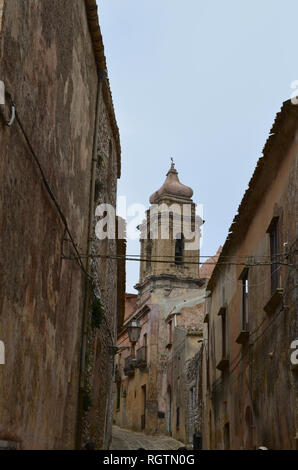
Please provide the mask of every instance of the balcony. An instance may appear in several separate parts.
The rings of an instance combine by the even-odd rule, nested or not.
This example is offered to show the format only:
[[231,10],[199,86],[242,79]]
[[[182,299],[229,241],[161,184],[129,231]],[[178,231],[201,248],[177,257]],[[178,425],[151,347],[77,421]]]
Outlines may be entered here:
[[143,368],[147,366],[147,348],[148,347],[144,346],[140,348],[139,348],[136,353],[136,367]]
[[281,288],[277,288],[274,292],[271,297],[267,303],[264,308],[265,312],[270,315],[274,313],[279,305],[282,303],[283,291],[283,289]]
[[209,323],[209,313],[207,312],[204,317],[203,323]]
[[225,357],[223,357],[220,362],[216,365],[216,368],[222,372],[225,372],[229,367],[229,359]]
[[134,375],[135,371],[135,369],[136,361],[134,356],[130,356],[125,359],[125,363],[124,372],[126,376],[130,376]]
[[248,329],[244,329],[246,330],[241,330],[236,340],[237,343],[243,345],[247,343],[249,339],[249,333]]

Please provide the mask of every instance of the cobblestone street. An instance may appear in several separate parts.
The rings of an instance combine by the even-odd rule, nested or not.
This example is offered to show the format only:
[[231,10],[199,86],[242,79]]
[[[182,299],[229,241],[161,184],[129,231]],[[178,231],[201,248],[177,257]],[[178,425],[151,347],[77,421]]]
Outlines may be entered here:
[[141,433],[133,432],[129,430],[114,426],[112,436],[112,444],[109,450],[136,450],[140,448],[147,450],[175,450],[180,447],[184,446],[184,444],[170,437],[166,436],[149,436]]

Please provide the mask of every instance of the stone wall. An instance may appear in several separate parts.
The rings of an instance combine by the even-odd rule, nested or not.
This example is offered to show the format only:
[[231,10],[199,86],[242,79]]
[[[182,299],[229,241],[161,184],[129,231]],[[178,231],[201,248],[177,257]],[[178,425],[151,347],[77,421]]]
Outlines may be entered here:
[[202,436],[203,426],[203,408],[202,385],[202,360],[203,346],[201,343],[201,346],[197,353],[186,363],[186,386],[187,396],[185,397],[188,404],[186,412],[186,434],[191,444],[193,443],[193,438],[195,434]]
[[[83,443],[93,441],[98,449],[110,447],[113,413],[113,397],[114,355],[113,347],[117,344],[117,310],[118,304],[117,291],[117,260],[108,258],[93,258],[92,263],[92,276],[95,281],[95,294],[101,300],[102,312],[98,326],[94,325],[92,318],[92,312],[93,302],[92,297],[90,303],[87,357],[86,386],[87,401],[90,397],[89,407],[85,405]],[[115,139],[103,93],[101,100],[101,113],[98,137],[97,164],[95,191],[95,206],[104,203],[116,207],[117,179],[119,170]],[[116,239],[99,240],[95,235],[96,217],[94,223],[92,250],[92,255],[117,256],[117,243]]]
[[[202,385],[202,370],[201,366],[202,358],[202,325],[199,315],[195,326],[192,322],[192,328],[177,327],[174,332],[173,351],[172,356],[169,361],[169,366],[172,370],[172,376],[170,384],[172,391],[172,420],[171,433],[174,438],[188,444],[192,444],[194,433],[202,431],[202,395],[201,391]],[[179,407],[179,427],[177,423],[177,410]]]
[[[77,262],[63,259],[62,253],[73,254],[60,218],[46,190],[36,164],[16,122],[11,128],[0,126],[1,151],[0,168],[1,187],[0,304],[0,332],[6,347],[6,364],[0,370],[0,438],[19,441],[25,449],[73,448],[75,443],[80,342],[85,277]],[[93,134],[94,130],[97,72],[87,23],[84,3],[78,0],[44,2],[10,0],[6,5],[2,34],[0,59],[1,77],[14,100],[18,114],[51,187],[66,217],[75,241],[82,251],[86,248]]]
[[[75,449],[77,437],[79,412],[78,400],[81,354],[83,313],[85,302],[86,275],[77,261],[63,222],[51,198],[32,154],[17,122],[11,127],[4,126],[0,121],[0,157],[0,337],[6,345],[6,365],[0,367],[0,440],[11,441],[23,449]],[[1,35],[0,52],[1,79],[13,97],[19,118],[43,170],[46,179],[67,221],[71,233],[80,253],[87,254],[88,225],[90,208],[90,188],[98,78],[96,62],[83,0],[25,0],[9,0],[5,5],[5,12]],[[88,373],[91,396],[86,393],[84,405],[88,409],[91,399],[93,406],[84,421],[83,443],[92,438],[100,448],[108,446],[111,434],[113,355],[110,346],[114,344],[117,326],[117,261],[109,259],[103,261],[96,259],[92,263],[93,289],[101,301],[105,316],[98,327],[89,329],[88,341],[90,357]],[[108,202],[115,204],[117,180],[120,174],[119,138],[115,124],[108,82],[105,84],[101,101],[98,152],[101,156],[98,163],[96,202]],[[116,253],[116,241],[97,243],[93,234],[93,252]],[[90,325],[92,307],[90,303]]]

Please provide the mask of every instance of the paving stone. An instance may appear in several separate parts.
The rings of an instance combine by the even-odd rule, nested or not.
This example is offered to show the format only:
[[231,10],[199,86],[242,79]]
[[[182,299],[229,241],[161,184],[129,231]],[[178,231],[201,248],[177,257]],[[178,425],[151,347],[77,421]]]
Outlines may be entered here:
[[168,436],[160,435],[156,436],[152,436],[141,433],[135,432],[115,426],[114,425],[112,436],[112,442],[110,450],[136,450],[140,448],[147,450],[176,450],[180,447],[186,445]]

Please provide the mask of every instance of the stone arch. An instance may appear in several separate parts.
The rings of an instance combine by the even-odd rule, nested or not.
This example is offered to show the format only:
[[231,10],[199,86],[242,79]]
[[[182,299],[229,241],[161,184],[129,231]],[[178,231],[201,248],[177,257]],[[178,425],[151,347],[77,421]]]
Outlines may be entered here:
[[175,263],[176,265],[180,265],[183,264],[184,250],[184,237],[183,233],[179,233],[181,234],[177,234],[175,242]]

